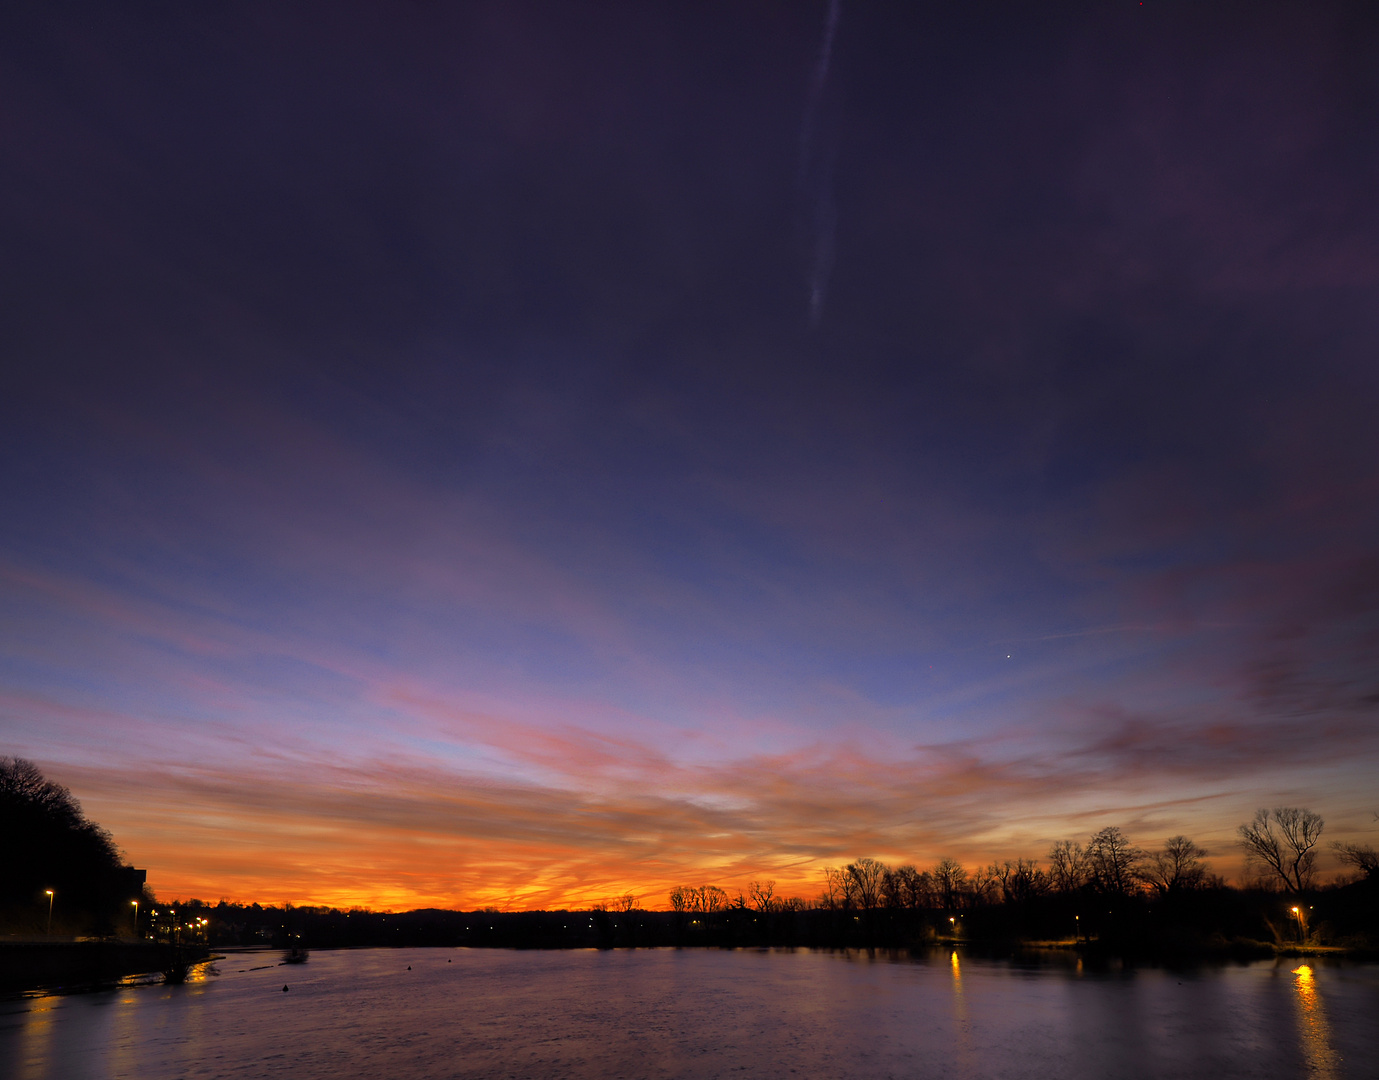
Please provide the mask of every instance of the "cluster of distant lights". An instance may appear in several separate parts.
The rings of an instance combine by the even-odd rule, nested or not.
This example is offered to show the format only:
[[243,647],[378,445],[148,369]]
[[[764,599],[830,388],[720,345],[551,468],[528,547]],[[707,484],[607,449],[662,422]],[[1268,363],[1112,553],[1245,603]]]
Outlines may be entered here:
[[[188,922],[180,927],[185,929],[194,930],[199,928],[204,930],[209,924],[209,919],[205,918],[198,918],[192,922]],[[135,911],[136,929],[138,916],[139,901],[132,899],[131,904]],[[159,913],[156,909],[150,910],[150,917],[157,917]],[[177,914],[175,910],[171,913],[175,918]],[[172,928],[180,928],[178,927],[175,923]]]

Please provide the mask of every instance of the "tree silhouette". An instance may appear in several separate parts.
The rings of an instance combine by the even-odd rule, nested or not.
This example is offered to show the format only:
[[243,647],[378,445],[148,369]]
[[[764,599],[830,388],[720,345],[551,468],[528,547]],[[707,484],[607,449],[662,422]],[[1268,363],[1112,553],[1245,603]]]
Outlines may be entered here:
[[848,865],[846,870],[853,887],[853,894],[858,905],[865,912],[870,912],[880,906],[882,897],[882,887],[888,868],[878,860],[868,857],[864,857]]
[[849,910],[855,903],[855,884],[846,870],[827,866],[823,871],[824,877],[824,886],[819,899],[820,906],[827,910]]
[[993,865],[986,868],[978,867],[973,873],[969,883],[968,896],[970,905],[974,907],[980,906],[988,903],[999,896],[1000,890],[1000,869]]
[[1150,854],[1144,872],[1145,879],[1163,896],[1187,890],[1200,888],[1206,880],[1207,866],[1202,861],[1208,853],[1186,837],[1180,835],[1168,838],[1162,850]]
[[1049,852],[1050,868],[1050,877],[1054,889],[1060,893],[1069,894],[1077,892],[1087,884],[1090,876],[1090,869],[1087,856],[1079,843],[1067,840],[1056,842]]
[[109,932],[115,919],[125,915],[128,901],[139,896],[139,886],[133,883],[108,832],[86,818],[78,802],[66,787],[46,779],[35,763],[19,757],[0,757],[0,919],[12,926],[40,930],[47,922],[37,922],[40,904],[46,917],[48,889],[53,891],[57,915],[53,925]]
[[967,871],[961,865],[951,858],[944,858],[935,867],[932,872],[935,887],[944,909],[951,910],[958,908],[967,880]]
[[999,882],[1002,901],[1006,903],[1027,903],[1048,891],[1048,878],[1033,860],[1019,859],[1012,863],[1009,859],[999,866],[993,865],[988,872]]
[[1144,855],[1141,850],[1133,846],[1122,830],[1112,825],[1100,830],[1090,838],[1086,852],[1092,880],[1100,892],[1116,896],[1128,896],[1135,892]]
[[1249,860],[1262,864],[1278,878],[1289,892],[1298,895],[1310,887],[1315,869],[1316,846],[1324,826],[1323,817],[1305,808],[1282,807],[1258,810],[1253,820],[1239,827],[1240,840]]
[[1341,862],[1361,872],[1369,879],[1379,878],[1379,853],[1371,846],[1352,843],[1334,842],[1332,847]]

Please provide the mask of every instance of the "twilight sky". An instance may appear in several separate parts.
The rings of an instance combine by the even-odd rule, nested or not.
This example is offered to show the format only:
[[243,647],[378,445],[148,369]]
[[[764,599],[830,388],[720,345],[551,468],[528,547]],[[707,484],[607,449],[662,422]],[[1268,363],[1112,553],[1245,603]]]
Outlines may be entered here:
[[404,906],[575,906],[631,889],[658,907],[673,883],[777,878],[784,892],[814,895],[821,868],[863,855],[920,863],[1029,856],[1114,823],[1147,847],[1183,830],[1235,874],[1234,828],[1260,805],[1308,805],[1328,818],[1328,839],[1374,840],[1379,732],[1379,16],[1369,3],[550,3],[16,4],[0,16],[0,752],[33,758],[111,831],[161,896]]

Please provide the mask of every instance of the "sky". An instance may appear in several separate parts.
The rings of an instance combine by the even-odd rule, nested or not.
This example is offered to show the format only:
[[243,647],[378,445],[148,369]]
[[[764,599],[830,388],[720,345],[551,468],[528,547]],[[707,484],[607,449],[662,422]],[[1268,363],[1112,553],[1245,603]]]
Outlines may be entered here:
[[383,907],[577,907],[629,891],[658,908],[672,885],[775,879],[782,895],[817,895],[822,868],[869,855],[892,863],[1041,857],[1053,843],[1115,824],[1146,849],[1186,832],[1228,877],[1242,872],[1234,830],[1260,806],[1306,805],[1327,818],[1326,838],[1374,842],[1379,796],[1379,15],[1369,3],[713,3],[77,4],[58,1],[0,12],[0,753],[31,758],[105,826],[160,896]]

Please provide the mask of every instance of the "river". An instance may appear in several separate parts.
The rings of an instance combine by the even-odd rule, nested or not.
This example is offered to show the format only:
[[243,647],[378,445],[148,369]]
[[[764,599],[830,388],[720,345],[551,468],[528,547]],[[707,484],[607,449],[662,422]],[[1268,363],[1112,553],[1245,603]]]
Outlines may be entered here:
[[1296,960],[1169,970],[1155,968],[1091,970],[1069,956],[1035,964],[975,958],[960,951],[935,950],[917,958],[852,952],[671,950],[530,952],[440,949],[363,949],[313,953],[307,965],[277,966],[275,953],[233,953],[182,986],[134,985],[93,993],[15,998],[0,1002],[0,1075],[8,1080],[170,1080],[229,1077],[352,1078],[701,1078],[714,1077],[1119,1078],[1379,1078],[1379,966]]

